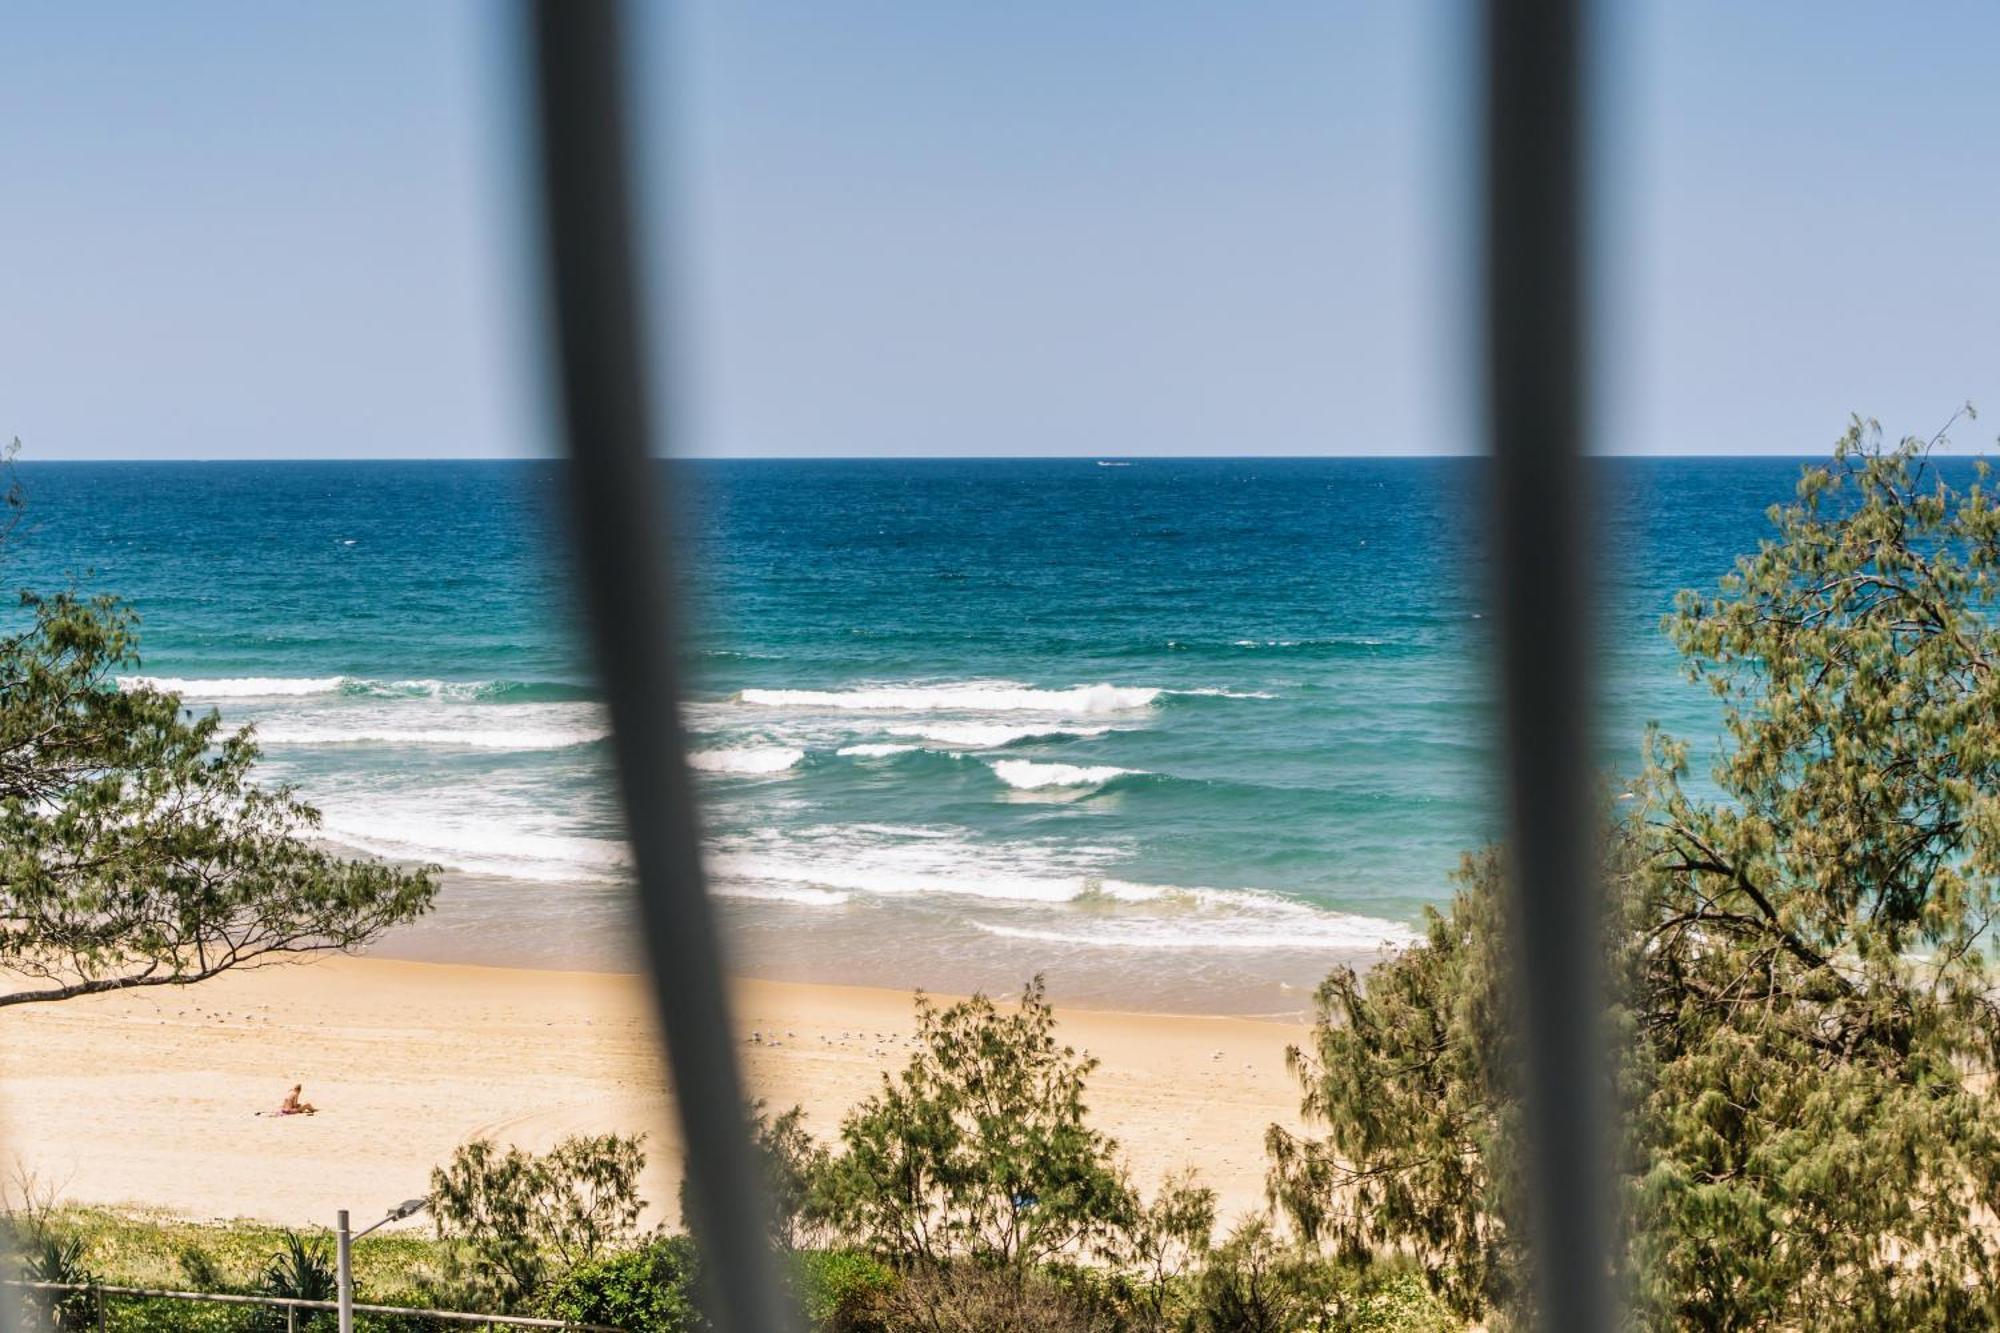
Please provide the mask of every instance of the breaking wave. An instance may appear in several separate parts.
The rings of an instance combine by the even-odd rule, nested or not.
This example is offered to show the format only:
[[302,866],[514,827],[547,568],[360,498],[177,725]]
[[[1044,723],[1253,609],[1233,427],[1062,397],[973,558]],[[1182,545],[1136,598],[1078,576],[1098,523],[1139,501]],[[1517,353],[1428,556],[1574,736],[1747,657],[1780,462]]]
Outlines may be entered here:
[[1150,706],[1164,691],[1156,687],[1117,686],[1108,684],[1081,685],[1062,689],[1042,689],[1008,681],[868,686],[844,690],[744,689],[737,698],[744,704],[771,707],[896,712],[1041,712],[1063,714],[1092,714],[1134,711]]
[[1046,763],[1021,760],[994,761],[991,767],[996,776],[1009,786],[1021,790],[1099,786],[1116,778],[1133,774],[1136,770],[1110,766],[1083,766],[1059,763]]
[[137,675],[116,677],[116,683],[123,690],[150,689],[196,699],[263,699],[328,695],[368,698],[430,699],[463,702],[556,700],[579,700],[593,698],[591,690],[572,683],[497,679],[462,681],[435,679],[387,680],[348,676],[187,678]]
[[704,772],[745,776],[772,775],[790,770],[806,758],[804,749],[781,746],[752,746],[739,748],[698,750],[687,755],[690,766]]

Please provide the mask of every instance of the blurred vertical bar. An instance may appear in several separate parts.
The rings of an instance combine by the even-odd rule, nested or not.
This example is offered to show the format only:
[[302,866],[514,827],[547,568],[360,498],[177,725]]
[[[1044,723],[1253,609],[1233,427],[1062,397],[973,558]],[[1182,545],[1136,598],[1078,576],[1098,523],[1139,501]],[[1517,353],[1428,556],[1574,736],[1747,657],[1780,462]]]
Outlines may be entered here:
[[1610,1144],[1599,943],[1601,913],[1589,742],[1594,702],[1590,649],[1590,578],[1583,465],[1587,377],[1583,330],[1585,298],[1583,0],[1486,0],[1485,20],[1484,285],[1487,414],[1494,479],[1501,678],[1518,1017],[1524,1025],[1528,1227],[1540,1328],[1568,1333],[1609,1329],[1613,1313],[1608,1269]]
[[651,448],[641,316],[643,293],[633,231],[620,8],[614,0],[528,0],[536,71],[544,232],[579,561],[600,678],[606,690],[645,938],[684,1137],[693,1228],[701,1244],[713,1322],[724,1333],[771,1333],[796,1326],[768,1236],[768,1203],[749,1139],[715,924],[702,879],[695,798],[683,752],[669,557],[673,549]]

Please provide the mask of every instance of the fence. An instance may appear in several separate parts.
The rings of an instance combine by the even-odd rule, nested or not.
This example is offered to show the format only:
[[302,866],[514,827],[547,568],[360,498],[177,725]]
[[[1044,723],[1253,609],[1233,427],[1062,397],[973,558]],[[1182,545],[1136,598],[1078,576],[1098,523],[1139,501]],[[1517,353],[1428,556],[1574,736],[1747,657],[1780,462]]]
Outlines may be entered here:
[[[11,1289],[88,1294],[94,1298],[96,1327],[106,1328],[106,1297],[133,1299],[162,1299],[211,1304],[257,1306],[285,1310],[287,1333],[297,1329],[299,1312],[337,1312],[338,1302],[277,1297],[176,1291],[112,1285],[18,1281],[8,1281],[3,1284]],[[357,1313],[380,1314],[479,1326],[489,1329],[507,1327],[567,1330],[571,1333],[625,1333],[614,1326],[523,1316],[509,1316],[356,1303],[350,1308]]]
[[[1589,859],[1586,720],[1590,699],[1580,458],[1585,444],[1581,161],[1588,124],[1581,0],[1484,0],[1484,329],[1488,444],[1493,452],[1499,648],[1514,906],[1526,980],[1519,1013],[1528,1039],[1528,1188],[1541,1327],[1593,1331],[1614,1322],[1606,1271],[1604,1111],[1589,930],[1597,898]],[[714,1322],[723,1333],[778,1333],[797,1326],[765,1241],[764,1201],[751,1155],[714,920],[704,889],[693,791],[680,738],[669,538],[652,459],[663,452],[648,399],[628,163],[621,13],[617,0],[522,0],[532,46],[552,343],[574,499],[578,572],[605,692],[652,977],[687,1149],[691,1213],[712,1262]],[[356,1307],[498,1326],[587,1328],[555,1322]],[[266,1299],[101,1288],[103,1294],[274,1304]]]

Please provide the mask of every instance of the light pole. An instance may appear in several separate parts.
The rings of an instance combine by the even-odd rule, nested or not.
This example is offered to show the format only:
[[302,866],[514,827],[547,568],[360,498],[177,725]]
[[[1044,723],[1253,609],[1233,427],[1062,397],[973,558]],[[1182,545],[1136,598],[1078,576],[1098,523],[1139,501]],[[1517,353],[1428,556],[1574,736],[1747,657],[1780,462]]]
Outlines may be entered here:
[[338,1210],[336,1236],[338,1333],[353,1333],[353,1315],[354,1293],[351,1257],[352,1242],[390,1222],[411,1216],[428,1206],[428,1198],[413,1198],[396,1205],[384,1217],[357,1233],[350,1233],[348,1210]]

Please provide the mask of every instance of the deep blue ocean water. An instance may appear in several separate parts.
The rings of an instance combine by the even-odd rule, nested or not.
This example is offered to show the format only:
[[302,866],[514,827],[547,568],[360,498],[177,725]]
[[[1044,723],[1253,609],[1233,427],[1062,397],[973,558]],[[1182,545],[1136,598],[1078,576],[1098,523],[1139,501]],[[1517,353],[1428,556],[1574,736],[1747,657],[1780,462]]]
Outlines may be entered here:
[[[1046,971],[1071,999],[1257,1009],[1290,1007],[1331,961],[1368,956],[1446,895],[1457,856],[1494,834],[1479,464],[1476,460],[699,462],[674,466],[691,572],[692,742],[707,798],[708,858],[741,964],[749,971],[960,990]],[[362,852],[441,863],[451,872],[439,917],[385,946],[418,956],[592,967],[628,962],[618,831],[605,781],[604,723],[575,636],[555,464],[525,462],[22,464],[29,516],[0,555],[8,582],[44,588],[73,577],[131,600],[143,616],[143,676],[259,729],[269,771],[321,806],[329,839]],[[1600,463],[1606,768],[1633,768],[1647,720],[1709,746],[1717,729],[1713,702],[1683,678],[1657,625],[1678,587],[1708,588],[1766,533],[1765,507],[1790,496],[1799,461],[1692,459]]]

